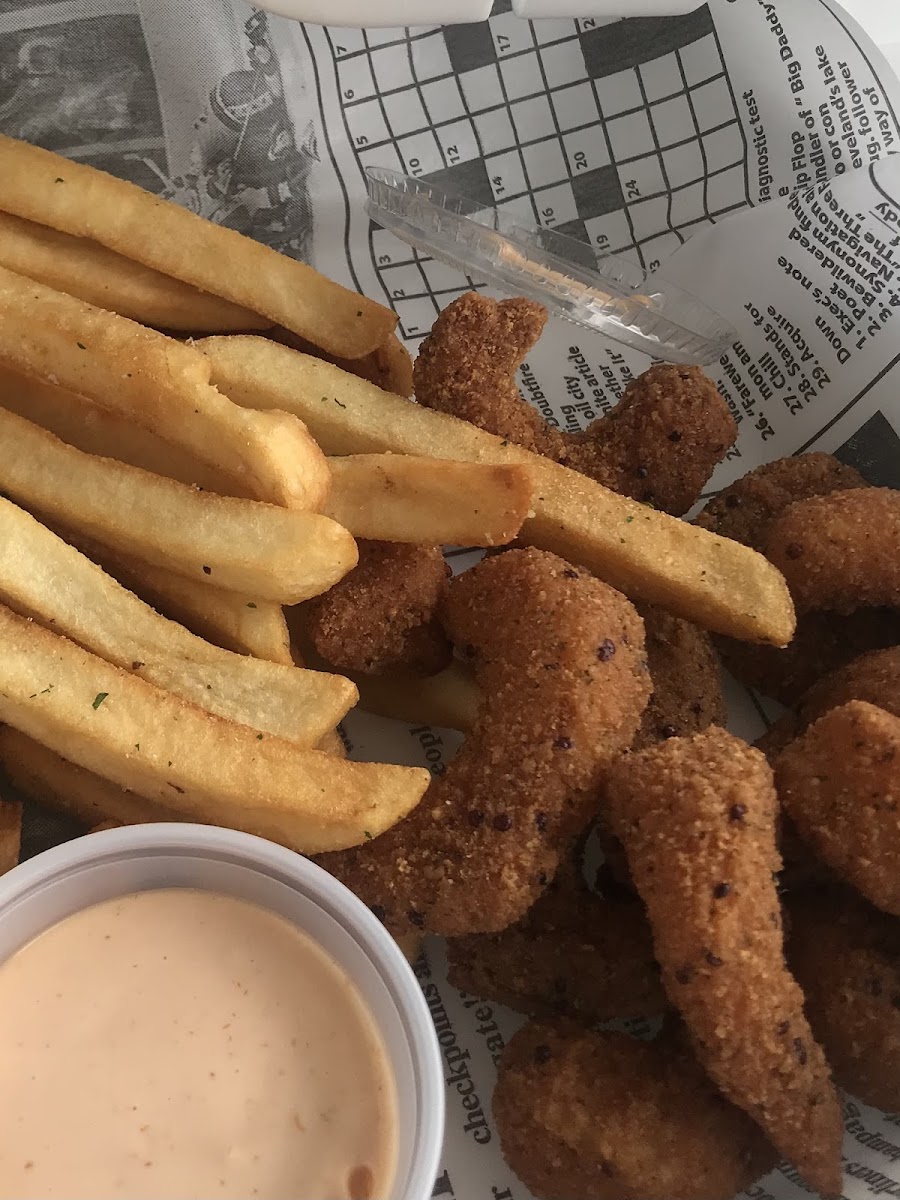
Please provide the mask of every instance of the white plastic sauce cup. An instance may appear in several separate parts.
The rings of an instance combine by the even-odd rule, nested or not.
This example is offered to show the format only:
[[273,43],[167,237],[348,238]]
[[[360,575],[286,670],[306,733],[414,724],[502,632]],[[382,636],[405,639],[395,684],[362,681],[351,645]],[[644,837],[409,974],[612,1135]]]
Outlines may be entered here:
[[380,1031],[395,1078],[398,1100],[398,1157],[396,1177],[390,1200],[428,1200],[439,1169],[444,1127],[444,1097],[442,1063],[429,1012],[411,968],[391,936],[351,892],[313,863],[266,840],[221,828],[188,824],[149,824],[99,832],[49,850],[0,878],[0,964],[48,927],[93,904],[135,892],[157,888],[197,888],[243,899],[287,918],[319,944],[343,968],[362,994]]

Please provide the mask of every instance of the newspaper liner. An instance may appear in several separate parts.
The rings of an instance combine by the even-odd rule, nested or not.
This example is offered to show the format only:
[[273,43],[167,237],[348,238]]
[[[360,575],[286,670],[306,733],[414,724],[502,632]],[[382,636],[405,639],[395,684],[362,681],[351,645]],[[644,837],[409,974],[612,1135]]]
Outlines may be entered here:
[[[900,486],[900,415],[896,312],[900,304],[900,158],[900,85],[858,27],[830,0],[713,0],[695,13],[665,22],[517,21],[500,0],[488,27],[373,32],[301,26],[253,11],[238,0],[73,0],[32,7],[27,0],[0,0],[0,129],[111,170],[318,266],[341,282],[395,303],[412,350],[437,311],[468,285],[458,275],[417,259],[363,217],[363,166],[377,163],[421,174],[431,128],[447,174],[460,163],[469,178],[490,179],[498,204],[508,186],[511,154],[536,217],[561,227],[572,220],[596,245],[626,252],[694,293],[733,322],[740,338],[713,374],[740,424],[740,441],[710,483],[710,493],[764,460],[808,449],[831,450],[879,485]],[[522,1018],[448,987],[442,943],[432,939],[416,967],[443,1050],[448,1095],[447,1154],[433,1194],[451,1200],[529,1200],[500,1155],[489,1106],[497,1057]],[[554,324],[521,371],[522,392],[560,428],[579,429],[615,404],[628,380],[650,361],[572,325]],[[900,1120],[846,1099],[845,1197],[900,1195]],[[409,728],[359,712],[346,723],[353,755],[424,765],[438,775],[460,742],[457,734],[424,726]],[[732,727],[747,738],[757,736],[776,712],[770,703],[729,682]],[[508,132],[532,102],[554,117],[555,131],[522,150]],[[809,1192],[792,1169],[783,1167],[747,1191],[755,1200],[788,1200]],[[34,811],[26,827],[26,855],[76,831]],[[596,190],[576,184],[582,169],[605,187],[620,188],[622,198],[582,222],[581,203],[596,204]],[[394,128],[399,107],[427,106],[427,129],[406,137]],[[379,120],[380,139],[358,131],[365,120]],[[457,553],[453,568],[462,570],[475,557]]]

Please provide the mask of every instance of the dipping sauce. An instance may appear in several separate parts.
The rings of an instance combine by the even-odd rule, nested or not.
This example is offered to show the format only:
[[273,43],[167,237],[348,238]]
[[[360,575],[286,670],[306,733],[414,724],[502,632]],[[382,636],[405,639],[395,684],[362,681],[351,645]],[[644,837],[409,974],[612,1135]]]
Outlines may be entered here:
[[240,899],[196,890],[170,889],[143,892],[95,905],[51,927],[0,966],[0,1199],[57,1198],[64,1200],[206,1200],[213,1197],[272,1200],[388,1200],[396,1163],[397,1105],[393,1076],[381,1037],[357,988],[325,951],[286,919]]

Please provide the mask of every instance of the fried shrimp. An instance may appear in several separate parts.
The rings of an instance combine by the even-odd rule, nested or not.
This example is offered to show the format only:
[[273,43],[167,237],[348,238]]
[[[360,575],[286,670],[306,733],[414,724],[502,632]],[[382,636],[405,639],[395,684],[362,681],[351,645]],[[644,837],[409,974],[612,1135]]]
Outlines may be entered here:
[[419,806],[385,835],[365,844],[358,853],[325,854],[317,861],[364,899],[395,933],[417,928],[450,935],[499,931],[522,917],[556,873],[561,859],[596,811],[599,790],[610,762],[631,743],[649,694],[642,623],[631,603],[613,589],[551,554],[528,549],[492,556],[452,581],[441,614],[451,640],[473,663],[483,700],[475,726],[445,773],[434,781]]
[[551,426],[521,397],[513,375],[542,332],[547,312],[536,302],[517,298],[498,302],[473,292],[461,297],[444,310],[421,347],[414,369],[415,396],[420,404],[457,417],[584,474],[615,491],[680,516],[695,503],[708,477],[736,439],[737,427],[727,405],[711,381],[699,368],[658,364],[630,383],[617,407],[581,433],[566,433]]
[[[842,666],[860,653],[894,644],[900,637],[900,622],[892,610],[876,609],[845,616],[834,613],[807,612],[799,618],[794,640],[784,649],[740,642],[729,638],[716,638],[716,644],[729,670],[744,684],[791,706],[824,674]],[[793,503],[815,497],[867,487],[860,473],[828,454],[811,453],[777,460],[755,469],[719,493],[697,518],[697,525],[763,552],[774,524]]]
[[434,675],[450,663],[452,649],[435,613],[446,592],[449,571],[439,546],[359,541],[359,564],[338,585],[306,605],[304,611],[307,636],[321,659],[336,670],[375,675],[398,669],[421,675]]
[[607,806],[613,828],[625,847],[632,878],[647,907],[666,992],[684,1019],[701,1062],[727,1097],[750,1115],[816,1191],[837,1197],[841,1190],[841,1112],[825,1059],[803,1015],[803,993],[784,965],[780,907],[773,876],[780,866],[775,837],[777,802],[771,771],[763,755],[721,729],[714,728],[690,738],[670,740],[622,759],[609,771]]
[[776,762],[776,782],[781,803],[801,836],[827,866],[884,911],[900,916],[900,718],[865,702],[852,701],[825,714],[783,752]]
[[891,1112],[900,1111],[900,921],[876,910],[844,889],[830,889],[789,896],[790,934],[788,945],[789,962],[806,994],[806,1010],[815,1033],[824,1046],[839,1085],[867,1103]]
[[862,608],[882,606],[900,607],[900,558],[896,552],[900,541],[900,491],[887,488],[862,488],[804,500],[791,505],[773,525],[766,542],[765,554],[784,573],[799,612],[824,611],[848,614]]
[[647,1197],[664,1197],[668,1200],[728,1200],[775,1165],[776,1153],[753,1121],[719,1094],[678,1035],[668,1034],[649,1044],[615,1032],[591,1032],[565,1020],[528,1023],[513,1036],[503,1052],[493,1099],[493,1111],[504,1155],[509,1165],[538,1200],[640,1200]]
[[474,935],[448,941],[448,981],[459,990],[537,1017],[567,1016],[588,1024],[624,1017],[652,1016],[669,1008],[653,953],[652,940],[643,906],[638,902],[608,900],[588,889],[575,863],[562,871],[523,919],[498,934]]

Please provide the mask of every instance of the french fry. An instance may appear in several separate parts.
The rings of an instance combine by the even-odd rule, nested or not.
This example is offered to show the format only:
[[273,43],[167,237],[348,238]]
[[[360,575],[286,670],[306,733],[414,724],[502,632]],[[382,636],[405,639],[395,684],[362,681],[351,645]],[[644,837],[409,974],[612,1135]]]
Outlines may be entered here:
[[252,312],[128,259],[87,238],[73,236],[0,211],[0,265],[37,282],[138,322],[166,330],[200,333],[259,330],[272,323]]
[[123,825],[190,820],[183,815],[126,790],[63,758],[31,738],[10,727],[2,727],[0,731],[0,763],[13,786],[26,798],[71,817],[93,828],[109,823]]
[[283,329],[276,328],[267,331],[267,337],[301,352],[325,359],[344,370],[368,380],[384,390],[409,398],[413,393],[413,362],[409,352],[395,333],[381,346],[364,357],[353,359],[342,358],[326,354],[309,342]]
[[337,729],[335,728],[324,735],[315,748],[324,753],[347,759],[347,749]]
[[267,837],[307,855],[357,845],[391,827],[417,804],[428,784],[429,773],[421,769],[348,761],[265,734],[208,713],[109,663],[7,609],[0,606],[0,719],[84,768],[195,820],[225,825]]
[[332,354],[356,359],[383,345],[396,326],[396,317],[391,311],[325,278],[311,267],[279,253],[228,228],[211,223],[181,207],[87,165],[74,163],[46,150],[0,135],[0,209],[75,236],[88,238],[129,259],[269,318]]
[[395,453],[494,464],[519,463],[530,467],[535,481],[534,516],[525,523],[522,539],[581,565],[634,599],[656,604],[703,627],[744,640],[785,645],[793,635],[796,615],[783,577],[760,553],[616,494],[584,476],[484,432],[467,423],[396,397],[327,363],[255,336],[211,338],[197,344],[213,361],[213,378],[238,403],[258,409],[279,408],[299,415],[328,455]]
[[300,421],[286,413],[248,414],[209,384],[210,368],[203,355],[193,347],[0,268],[0,362],[12,369],[57,384],[129,419],[244,482],[257,498],[299,509],[315,509],[324,497],[330,479],[324,459]]
[[282,603],[294,603],[327,590],[357,563],[356,543],[345,529],[319,514],[289,510],[257,502],[205,493],[109,459],[82,453],[13,413],[0,408],[0,490],[25,507],[50,518],[51,522],[197,582],[206,579],[221,588]]
[[532,506],[533,484],[528,469],[519,465],[493,466],[392,454],[333,457],[328,460],[333,485],[321,511],[351,531],[355,537],[375,540],[491,547],[509,542],[518,534]]
[[0,600],[18,613],[34,619],[109,662],[216,714],[307,747],[315,746],[353,706],[357,697],[356,687],[340,676],[257,661],[211,645],[154,611],[79,552],[12,503],[0,497]]
[[0,876],[13,869],[18,863],[21,851],[22,815],[22,805],[19,801],[0,799]]

